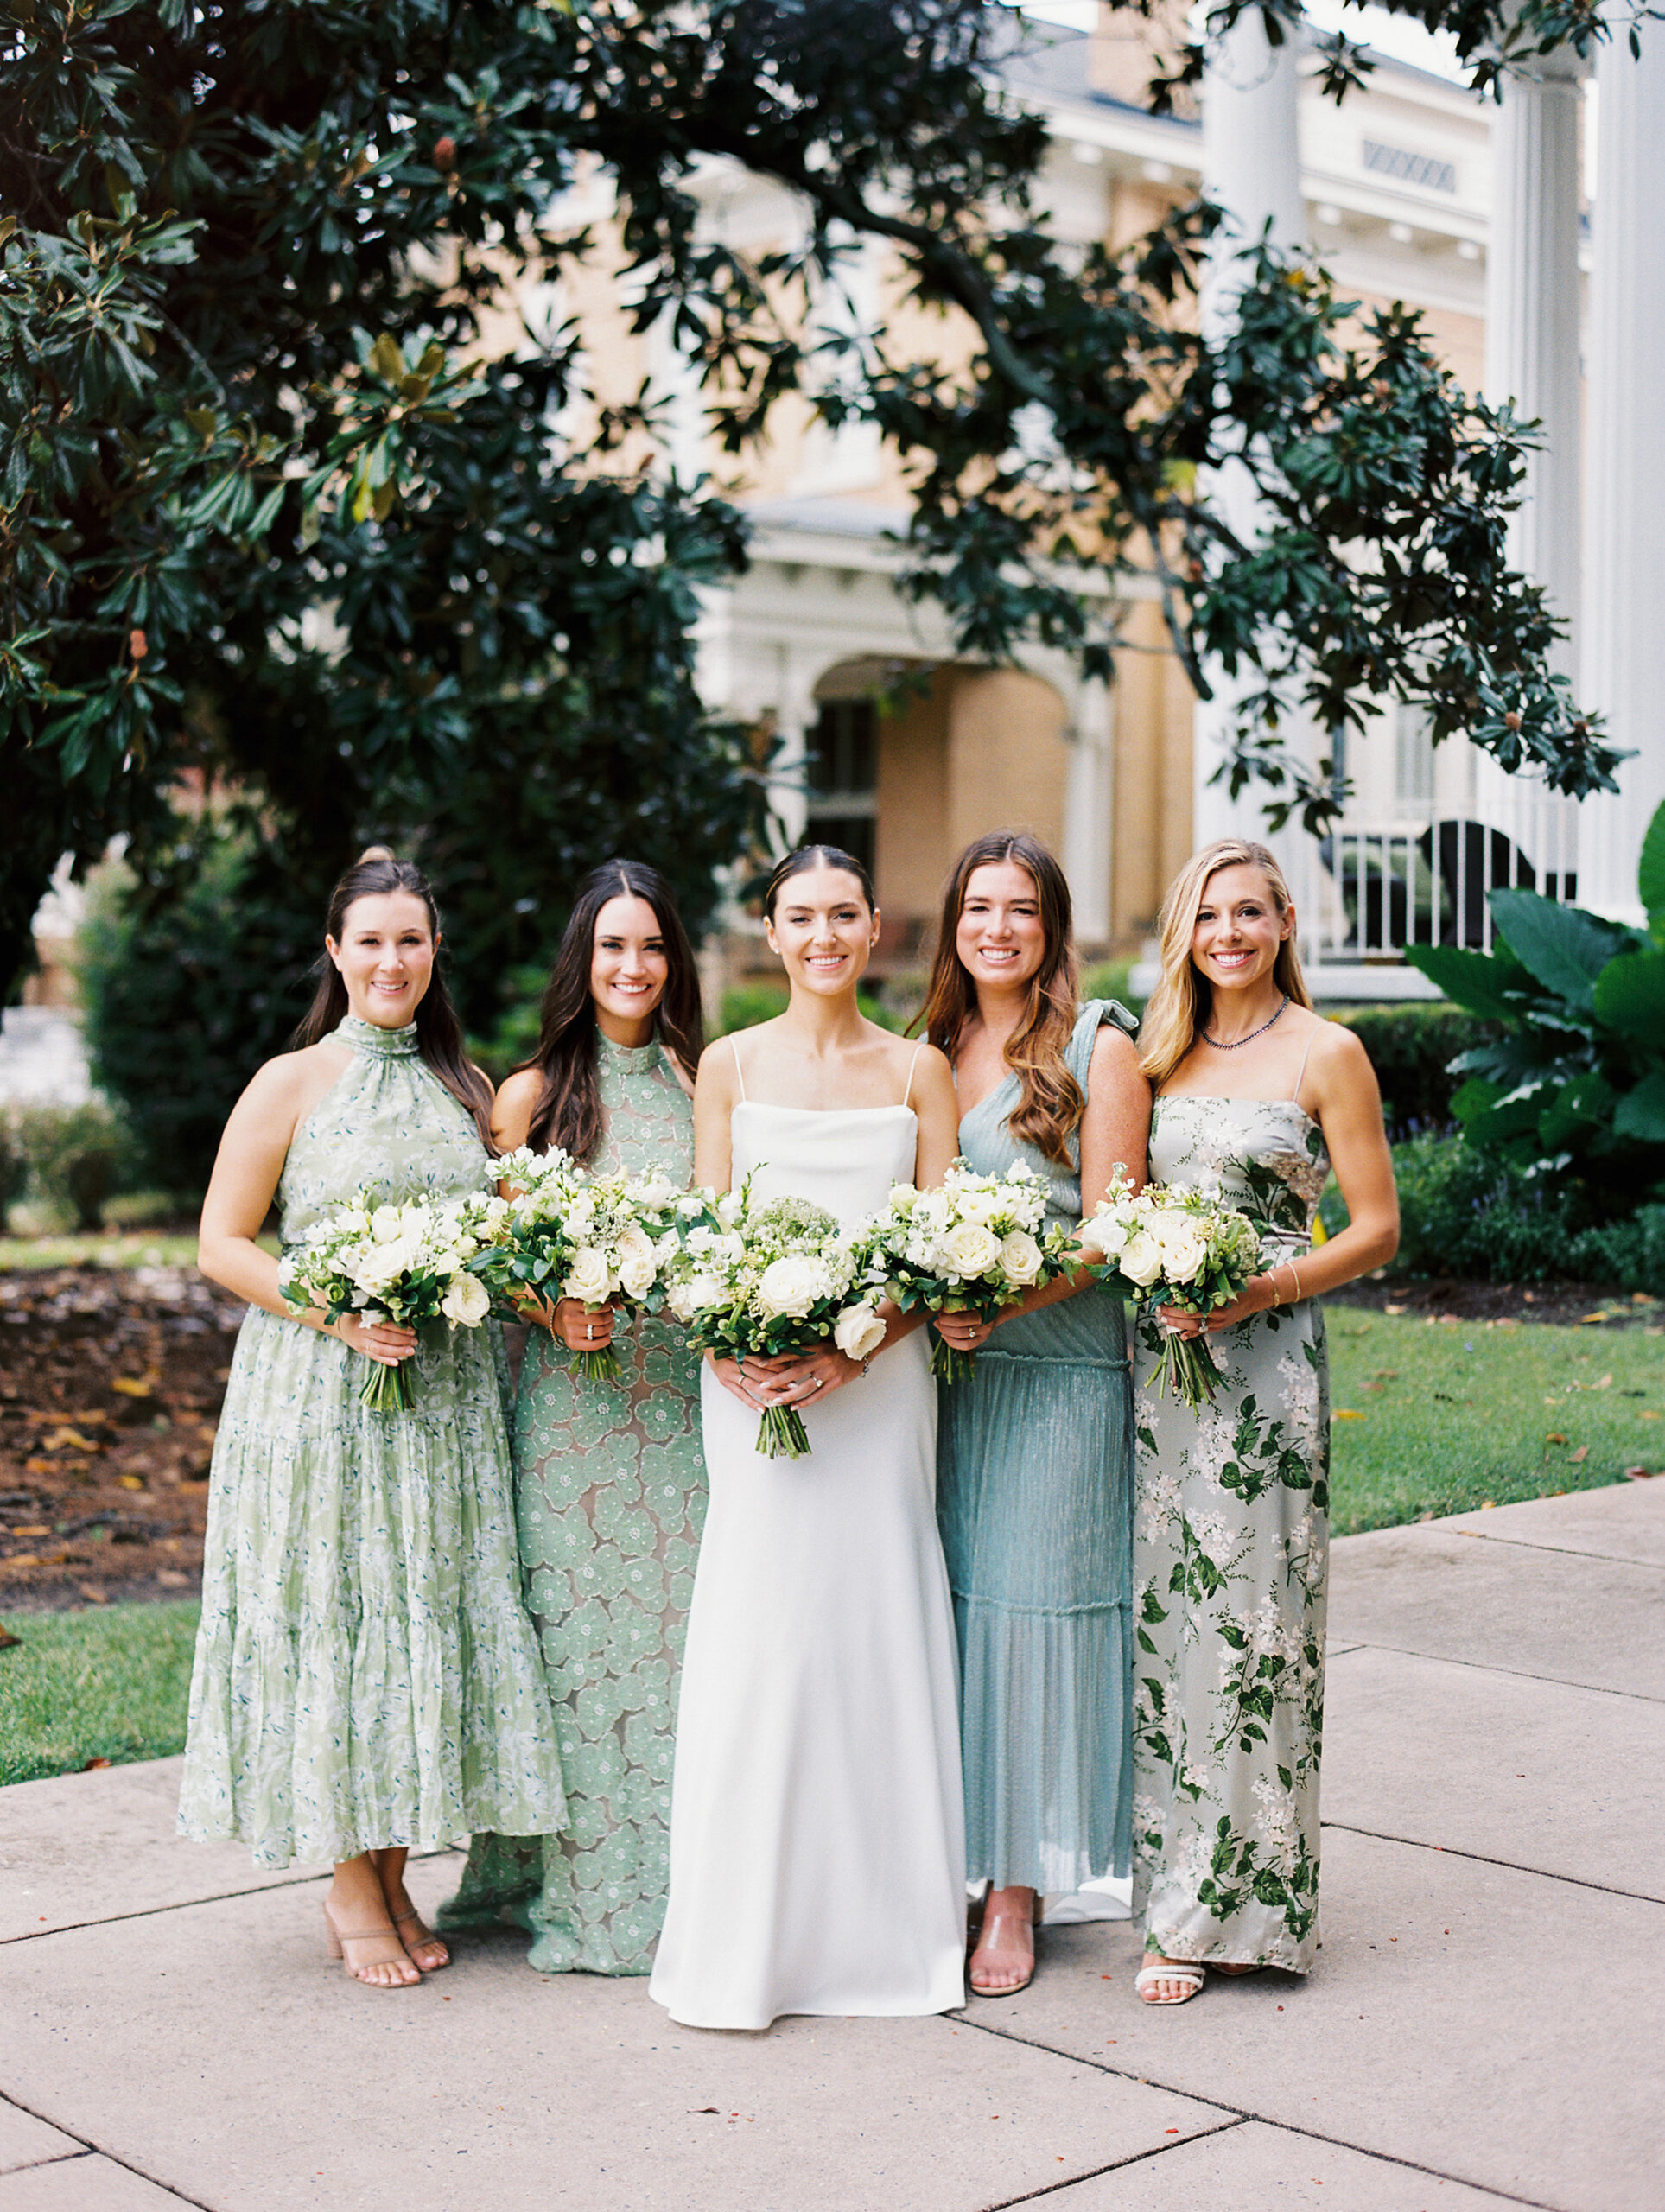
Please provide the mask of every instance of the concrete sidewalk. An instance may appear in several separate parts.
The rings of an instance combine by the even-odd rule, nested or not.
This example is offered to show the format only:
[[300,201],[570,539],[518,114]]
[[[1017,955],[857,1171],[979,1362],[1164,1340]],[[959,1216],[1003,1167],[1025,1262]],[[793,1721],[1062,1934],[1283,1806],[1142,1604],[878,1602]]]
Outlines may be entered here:
[[[1338,1543],[1332,1582],[1322,1956],[1307,1982],[1268,1974],[1160,2012],[1134,1999],[1134,1935],[1125,1923],[1048,1929],[1037,1982],[1020,1998],[919,2022],[788,2020],[763,2036],[698,2033],[670,2025],[639,1983],[532,1975],[518,1936],[461,1942],[453,1970],[401,1996],[363,1992],[321,1962],[318,1876],[253,1877],[239,1849],[198,1849],[171,1840],[175,1761],[0,1790],[0,2212],[281,2212],[314,2205],[346,2212],[978,2212],[1040,2200],[1048,2212],[1460,2211],[1518,2202],[1566,2212],[1659,2212],[1665,2183],[1665,1479],[1535,1503]],[[454,1881],[454,1859],[414,1867],[413,1891],[430,1904]]]

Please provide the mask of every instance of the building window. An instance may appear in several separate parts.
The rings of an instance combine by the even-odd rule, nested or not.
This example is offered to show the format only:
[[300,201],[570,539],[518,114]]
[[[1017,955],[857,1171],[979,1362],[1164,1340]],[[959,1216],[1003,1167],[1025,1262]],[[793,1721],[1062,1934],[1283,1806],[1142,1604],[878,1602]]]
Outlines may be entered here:
[[807,741],[808,802],[804,841],[837,846],[858,858],[871,873],[874,866],[877,756],[876,709],[869,699],[844,699],[823,702]]
[[1419,188],[1453,195],[1457,189],[1456,164],[1366,138],[1363,143],[1363,163],[1366,169]]

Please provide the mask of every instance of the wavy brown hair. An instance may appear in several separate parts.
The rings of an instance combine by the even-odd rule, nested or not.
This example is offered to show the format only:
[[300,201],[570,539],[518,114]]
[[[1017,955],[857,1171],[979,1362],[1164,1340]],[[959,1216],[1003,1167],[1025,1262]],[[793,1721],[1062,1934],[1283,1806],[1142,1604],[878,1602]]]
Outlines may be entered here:
[[1087,1103],[1064,1058],[1077,1014],[1077,965],[1072,935],[1072,905],[1068,882],[1057,859],[1041,842],[1026,833],[996,831],[973,841],[956,861],[944,895],[940,929],[925,1007],[913,1024],[954,1063],[962,1035],[977,1007],[975,984],[956,954],[956,938],[971,876],[980,867],[1011,862],[1023,868],[1035,886],[1045,942],[1042,963],[1030,983],[1027,1004],[1004,1049],[1005,1064],[1020,1077],[1020,1097],[1007,1124],[1014,1136],[1029,1142],[1049,1160],[1072,1166],[1069,1141],[1079,1127]]
[[[1212,1014],[1212,988],[1192,958],[1192,938],[1209,881],[1217,872],[1235,866],[1249,866],[1263,875],[1271,903],[1281,918],[1288,913],[1292,904],[1287,884],[1275,855],[1263,843],[1225,838],[1204,848],[1186,863],[1166,895],[1158,920],[1160,976],[1147,1007],[1140,1031],[1140,1065],[1157,1090],[1189,1053]],[[1301,969],[1294,929],[1281,944],[1273,971],[1274,984],[1295,1004],[1310,1009],[1313,1004]]]
[[590,986],[596,922],[606,904],[618,897],[637,897],[652,907],[669,963],[666,987],[653,1016],[655,1035],[691,1072],[703,1051],[701,994],[694,954],[667,880],[647,865],[613,857],[594,870],[581,886],[562,937],[542,1001],[540,1037],[533,1053],[515,1072],[536,1068],[543,1081],[528,1130],[527,1142],[540,1150],[560,1145],[581,1163],[590,1160],[602,1136],[604,1118],[599,1087],[595,1010]]
[[[462,1027],[436,964],[415,1015],[419,1053],[441,1084],[470,1114],[489,1150],[496,1151],[491,1135],[492,1088],[482,1073],[466,1058]],[[407,893],[423,903],[436,949],[441,933],[439,912],[427,878],[414,864],[398,860],[385,846],[368,847],[340,878],[331,894],[326,922],[327,934],[339,945],[343,942],[346,915],[355,901],[368,896]],[[291,1050],[311,1046],[332,1033],[349,1010],[346,983],[326,950],[314,969],[320,978],[312,1004],[289,1040]]]

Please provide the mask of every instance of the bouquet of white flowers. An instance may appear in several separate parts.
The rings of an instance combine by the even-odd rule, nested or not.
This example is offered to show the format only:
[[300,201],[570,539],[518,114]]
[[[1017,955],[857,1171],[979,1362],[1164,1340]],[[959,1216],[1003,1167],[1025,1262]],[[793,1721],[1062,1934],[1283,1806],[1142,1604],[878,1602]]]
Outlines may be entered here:
[[[886,1327],[874,1311],[880,1287],[864,1279],[861,1255],[831,1215],[804,1201],[785,1197],[754,1207],[749,1202],[749,1184],[738,1193],[695,1192],[685,1201],[677,1255],[669,1264],[668,1304],[699,1349],[736,1358],[750,1354],[772,1357],[807,1351],[829,1336],[851,1360],[864,1360],[883,1342]],[[772,1403],[762,1410],[757,1448],[764,1457],[803,1458],[811,1447],[797,1409]]]
[[[279,1260],[279,1283],[284,1300],[298,1310],[321,1309],[334,1320],[347,1313],[414,1330],[442,1319],[453,1326],[477,1327],[490,1312],[490,1294],[477,1268],[482,1237],[490,1233],[490,1201],[476,1197],[389,1203],[368,1188],[310,1225],[302,1243]],[[406,1411],[415,1402],[409,1365],[368,1361],[359,1395],[364,1404],[379,1411]]]
[[[1002,1176],[976,1174],[963,1159],[955,1160],[940,1188],[921,1191],[908,1184],[894,1186],[888,1205],[863,1230],[860,1248],[892,1300],[905,1311],[922,1305],[933,1312],[963,1312],[990,1321],[1035,1285],[1052,1281],[1066,1265],[1067,1231],[1046,1223],[1046,1184],[1020,1161]],[[950,1382],[974,1372],[975,1355],[956,1351],[939,1337],[933,1341],[931,1370]]]
[[[1148,1185],[1136,1194],[1123,1182],[1113,1185],[1094,1214],[1083,1223],[1078,1240],[1097,1277],[1128,1289],[1137,1300],[1204,1315],[1233,1302],[1261,1265],[1257,1230],[1245,1215],[1199,1192]],[[1187,1339],[1165,1331],[1156,1378],[1194,1410],[1212,1395],[1220,1376],[1204,1336]]]
[[[663,1176],[632,1179],[621,1173],[592,1174],[558,1147],[541,1154],[524,1147],[495,1162],[493,1177],[517,1188],[496,1223],[479,1270],[493,1292],[513,1306],[531,1301],[545,1307],[562,1297],[575,1299],[594,1311],[609,1305],[656,1313],[665,1303],[661,1262],[675,1249],[676,1190]],[[616,1352],[610,1344],[578,1355],[578,1370],[588,1379],[614,1380],[620,1371]]]

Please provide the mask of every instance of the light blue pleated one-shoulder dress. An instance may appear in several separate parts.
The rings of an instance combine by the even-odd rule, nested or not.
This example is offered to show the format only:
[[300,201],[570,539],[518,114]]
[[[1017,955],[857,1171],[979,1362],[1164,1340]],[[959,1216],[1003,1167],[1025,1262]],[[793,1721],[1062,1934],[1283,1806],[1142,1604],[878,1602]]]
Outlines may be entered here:
[[[1001,1324],[979,1353],[969,1380],[939,1386],[938,1516],[959,1633],[968,1878],[1059,1894],[1129,1867],[1131,1843],[1131,1534],[1134,1441],[1126,1330],[1121,1301],[1096,1286],[1057,1305]],[[1049,1182],[1048,1217],[1073,1226],[1080,1214],[1079,1141],[1072,1137],[1068,1170],[1012,1136],[1007,1122],[1020,1096],[1015,1072],[962,1119],[959,1148],[978,1173],[1003,1173],[1020,1159]],[[1108,1020],[1132,1033],[1135,1020],[1115,1001],[1092,1001],[1083,1009],[1067,1051],[1068,1066],[1084,1092],[1097,1031]]]

